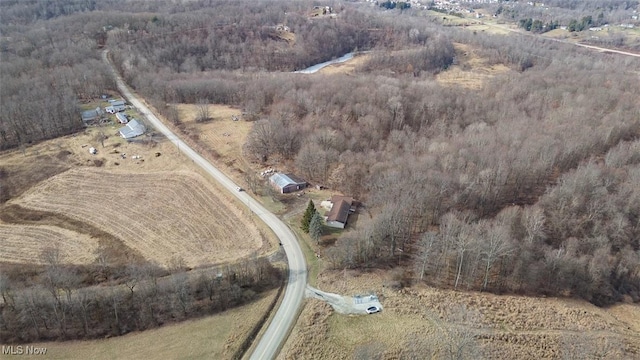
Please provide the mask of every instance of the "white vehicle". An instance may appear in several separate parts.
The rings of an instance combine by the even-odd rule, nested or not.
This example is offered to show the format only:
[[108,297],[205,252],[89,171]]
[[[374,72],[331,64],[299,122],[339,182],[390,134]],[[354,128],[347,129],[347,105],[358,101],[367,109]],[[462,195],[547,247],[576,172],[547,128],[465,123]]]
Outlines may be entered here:
[[377,306],[372,306],[368,308],[367,307],[366,311],[368,314],[372,314],[380,312],[382,310]]
[[240,192],[244,190],[240,187],[236,187],[236,191]]

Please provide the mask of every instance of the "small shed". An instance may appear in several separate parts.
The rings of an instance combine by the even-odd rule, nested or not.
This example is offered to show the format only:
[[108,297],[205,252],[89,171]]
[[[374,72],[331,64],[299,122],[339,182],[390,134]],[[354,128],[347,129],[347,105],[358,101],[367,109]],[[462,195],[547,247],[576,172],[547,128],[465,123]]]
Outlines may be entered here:
[[126,114],[119,112],[117,114],[116,112],[116,117],[121,124],[127,124],[128,122],[128,118]]
[[279,190],[282,194],[286,193],[290,193],[296,191],[304,189],[307,185],[306,181],[299,178],[292,174],[276,173],[270,177],[270,183]]
[[144,125],[137,120],[132,118],[125,127],[120,128],[119,132],[121,136],[125,139],[130,139],[141,135],[145,133],[146,129]]

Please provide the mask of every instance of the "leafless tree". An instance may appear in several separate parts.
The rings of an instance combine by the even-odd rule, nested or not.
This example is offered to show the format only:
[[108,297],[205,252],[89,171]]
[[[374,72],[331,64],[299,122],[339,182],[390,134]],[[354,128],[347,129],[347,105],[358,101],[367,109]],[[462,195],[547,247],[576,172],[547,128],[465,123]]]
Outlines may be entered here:
[[196,121],[197,122],[206,122],[210,120],[211,119],[209,105],[208,101],[204,99],[199,99],[196,105],[197,108]]
[[484,237],[481,244],[481,253],[485,264],[483,284],[482,289],[486,289],[489,282],[489,275],[492,267],[496,261],[508,255],[514,251],[510,243],[508,230],[501,226],[490,226],[485,229]]

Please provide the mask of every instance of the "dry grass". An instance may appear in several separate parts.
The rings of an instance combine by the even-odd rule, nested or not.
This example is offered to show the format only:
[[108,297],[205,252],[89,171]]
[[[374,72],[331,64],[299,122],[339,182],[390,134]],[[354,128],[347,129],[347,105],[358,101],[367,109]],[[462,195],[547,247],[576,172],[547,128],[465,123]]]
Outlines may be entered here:
[[471,89],[478,89],[489,79],[497,75],[507,73],[511,71],[507,66],[501,64],[493,65],[487,64],[486,60],[477,55],[471,46],[457,43],[454,44],[458,61],[457,65],[452,66],[447,70],[440,73],[436,76],[436,80],[441,84],[449,86],[459,86]]
[[[132,333],[120,337],[102,340],[36,343],[32,346],[47,348],[46,359],[53,359],[161,359],[230,359],[240,346],[253,326],[257,323],[277,294],[277,290],[271,290],[261,299],[253,303],[212,316],[206,318],[184,322],[138,333]],[[19,358],[30,359],[40,358],[43,356],[22,356]]]
[[0,223],[0,239],[2,239],[2,250],[0,253],[0,262],[15,263],[21,263],[44,264],[39,258],[40,253],[46,245],[46,247],[55,247],[59,249],[62,259],[65,263],[76,264],[88,264],[93,262],[95,258],[93,252],[97,246],[96,241],[89,236],[64,229],[56,227],[46,226],[37,226],[9,225]]
[[[280,358],[289,359],[325,359],[358,357],[366,353],[381,354],[384,359],[398,358],[405,350],[413,347],[410,341],[420,340],[431,349],[438,348],[437,341],[445,328],[463,328],[474,333],[476,349],[487,358],[503,358],[532,359],[569,357],[580,358],[611,346],[610,358],[637,358],[640,354],[640,306],[627,304],[615,306],[609,309],[599,308],[580,300],[513,296],[501,296],[490,294],[436,289],[422,286],[396,291],[383,286],[390,278],[383,272],[362,273],[351,271],[326,271],[319,275],[318,285],[322,290],[350,295],[372,291],[380,296],[384,312],[371,316],[345,316],[333,313],[329,307],[315,300],[309,300]],[[461,309],[476,316],[477,320],[471,323],[459,319]]]
[[246,138],[252,127],[252,123],[243,120],[235,121],[231,120],[233,115],[240,117],[241,111],[231,107],[223,105],[209,105],[209,109],[212,120],[205,123],[197,123],[195,120],[197,116],[197,105],[189,104],[177,104],[176,106],[181,120],[184,124],[187,132],[198,134],[200,144],[214,151],[221,157],[215,164],[232,171],[227,171],[226,173],[233,176],[235,171],[244,169],[246,165],[242,156],[242,148],[245,142]]
[[349,75],[355,73],[356,69],[365,63],[370,59],[370,54],[358,54],[351,59],[345,62],[332,64],[323,68],[318,71],[319,74],[325,74],[329,75],[340,74],[347,74]]
[[195,266],[234,260],[248,255],[262,246],[262,238],[256,227],[251,224],[250,219],[225,196],[217,193],[199,176],[192,173],[124,173],[85,168],[71,170],[43,182],[27,192],[16,201],[19,205],[29,208],[60,213],[88,223],[114,235],[146,258],[167,266],[174,258],[182,258],[187,266]]

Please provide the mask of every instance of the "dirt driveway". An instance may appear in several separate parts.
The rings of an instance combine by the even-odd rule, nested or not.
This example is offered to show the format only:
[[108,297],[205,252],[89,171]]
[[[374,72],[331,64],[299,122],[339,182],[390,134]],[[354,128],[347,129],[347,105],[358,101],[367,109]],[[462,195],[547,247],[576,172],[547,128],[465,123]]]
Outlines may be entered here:
[[313,298],[324,301],[330,305],[335,311],[341,314],[351,315],[358,314],[367,314],[366,309],[370,307],[375,306],[382,310],[382,307],[377,296],[372,294],[362,295],[357,295],[353,297],[343,296],[337,294],[325,292],[322,291],[307,285],[306,292],[306,297]]

